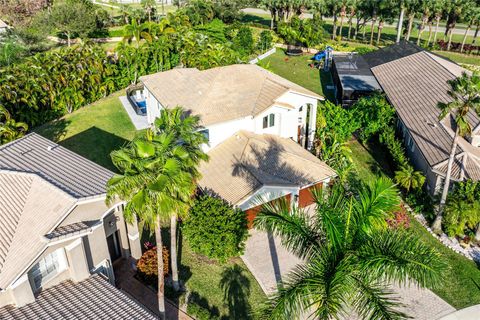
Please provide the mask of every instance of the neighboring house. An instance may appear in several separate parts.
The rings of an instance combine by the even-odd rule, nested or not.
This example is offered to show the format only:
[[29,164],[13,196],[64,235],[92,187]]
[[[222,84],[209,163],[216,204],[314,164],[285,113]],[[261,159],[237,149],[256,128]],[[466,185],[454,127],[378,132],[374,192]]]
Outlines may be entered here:
[[187,112],[200,116],[203,132],[209,138],[209,144],[205,148],[211,160],[201,164],[202,179],[198,182],[202,190],[219,196],[248,213],[250,223],[258,210],[260,204],[282,197],[293,200],[303,207],[313,203],[310,190],[330,181],[337,174],[307,150],[312,146],[315,132],[317,105],[318,100],[324,100],[321,96],[264,69],[256,65],[245,64],[215,68],[203,71],[196,69],[176,69],[139,78],[144,85],[143,94],[146,100],[148,121],[152,124],[162,108],[171,108],[178,105],[184,107]]
[[[123,203],[118,202],[109,207],[105,203],[106,183],[114,173],[68,150],[37,134],[33,133],[0,147],[0,244],[0,307],[12,305],[18,308],[27,305],[24,310],[33,310],[38,307],[43,308],[43,302],[77,305],[81,303],[73,298],[60,296],[70,290],[84,290],[82,294],[86,296],[83,308],[93,308],[102,302],[115,307],[115,299],[125,300],[121,295],[115,298],[115,293],[111,294],[113,299],[105,303],[105,297],[95,296],[96,289],[108,292],[113,290],[96,280],[87,280],[94,273],[101,273],[114,284],[113,263],[121,257],[139,258],[141,254],[138,226],[127,224],[122,217]],[[4,319],[3,314],[14,314],[18,311],[4,311],[13,307],[0,310],[0,318]],[[99,307],[97,318],[101,318],[103,309]],[[59,301],[54,302],[52,296],[59,296]],[[39,301],[34,303],[35,298],[40,292]],[[68,284],[59,284],[67,280],[73,282]]]
[[[462,72],[468,72],[456,64],[412,44],[407,42],[402,42],[365,55],[364,58],[370,66],[372,72],[385,93],[389,101],[394,107],[398,116],[398,126],[403,136],[407,152],[417,169],[423,171],[427,178],[427,188],[432,195],[442,190],[446,174],[449,156],[454,134],[454,122],[452,117],[447,117],[443,120],[439,121],[440,110],[438,106],[439,101],[446,103],[452,100],[447,93],[451,86],[446,82],[460,76]],[[480,180],[480,118],[472,111],[467,117],[473,128],[472,135],[466,139],[460,137],[452,172],[452,181],[459,181],[470,179],[476,181]]]
[[0,307],[0,319],[5,320],[58,319],[123,319],[128,320],[133,319],[152,320],[159,319],[155,315],[122,291],[117,289],[99,275],[94,275],[78,283],[69,280],[45,290],[40,293],[35,301],[22,307],[8,306]]

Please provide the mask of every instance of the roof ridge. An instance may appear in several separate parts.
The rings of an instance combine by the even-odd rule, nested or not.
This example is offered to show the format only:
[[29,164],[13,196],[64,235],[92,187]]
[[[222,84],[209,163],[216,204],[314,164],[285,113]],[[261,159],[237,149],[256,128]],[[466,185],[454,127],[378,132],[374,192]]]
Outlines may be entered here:
[[[435,63],[439,65],[451,75],[455,78],[457,78],[458,77],[454,74],[442,64],[440,63],[432,57],[433,53],[432,53],[428,51],[424,50],[415,54],[423,53],[430,59],[434,61]],[[448,61],[444,58],[440,56],[436,55],[439,59],[443,59],[447,61],[448,62],[456,64],[456,63],[452,61]],[[457,64],[460,68],[461,66]]]

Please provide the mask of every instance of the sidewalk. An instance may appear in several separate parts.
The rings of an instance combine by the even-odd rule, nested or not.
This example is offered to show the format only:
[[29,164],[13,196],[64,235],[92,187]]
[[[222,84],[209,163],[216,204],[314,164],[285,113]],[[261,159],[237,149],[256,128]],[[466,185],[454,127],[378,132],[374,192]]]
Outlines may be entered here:
[[[131,260],[122,260],[114,265],[115,272],[116,286],[130,295],[146,307],[151,311],[158,315],[158,307],[157,294],[150,288],[145,285],[134,277],[135,271],[132,269]],[[178,308],[172,303],[167,298],[165,302],[166,306],[166,320],[195,320]]]

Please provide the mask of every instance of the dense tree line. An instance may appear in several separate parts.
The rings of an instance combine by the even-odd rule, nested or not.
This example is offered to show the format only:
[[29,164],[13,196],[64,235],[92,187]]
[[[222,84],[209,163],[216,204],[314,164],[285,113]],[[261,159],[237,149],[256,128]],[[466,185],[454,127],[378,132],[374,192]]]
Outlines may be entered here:
[[[475,36],[471,44],[475,44],[480,26],[480,4],[478,0],[454,0],[450,1],[444,0],[381,0],[262,0],[261,5],[270,11],[272,18],[272,29],[281,23],[289,21],[292,17],[308,10],[314,13],[314,16],[323,17],[333,17],[332,39],[343,38],[343,28],[348,28],[346,39],[356,39],[359,33],[362,33],[365,39],[366,26],[370,26],[369,43],[374,43],[375,30],[377,34],[376,42],[379,43],[385,23],[392,23],[401,19],[399,37],[403,36],[408,41],[411,37],[416,23],[418,23],[418,28],[417,44],[429,45],[437,42],[441,20],[445,21],[446,26],[442,44],[445,43],[445,49],[450,50],[452,46],[452,31],[456,28],[458,23],[462,23],[466,25],[465,33],[459,50],[464,52],[468,32],[475,27]],[[428,38],[421,44],[421,36],[428,28]]]
[[114,54],[108,54],[99,46],[87,43],[37,54],[21,63],[15,64],[0,71],[0,102],[15,120],[25,122],[31,127],[37,126],[70,112],[137,81],[140,76],[170,69],[178,65],[203,69],[240,62],[241,58],[228,42],[219,42],[196,30],[187,16],[181,13],[171,15],[156,26],[132,25],[132,42],[121,42]]

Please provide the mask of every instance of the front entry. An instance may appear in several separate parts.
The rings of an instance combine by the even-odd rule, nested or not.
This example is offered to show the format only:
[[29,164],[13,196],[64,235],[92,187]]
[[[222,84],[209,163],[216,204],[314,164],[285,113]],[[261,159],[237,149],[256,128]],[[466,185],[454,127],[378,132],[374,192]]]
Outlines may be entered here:
[[107,237],[107,245],[111,260],[113,262],[120,258],[121,256],[121,250],[119,238],[118,234],[118,230]]

